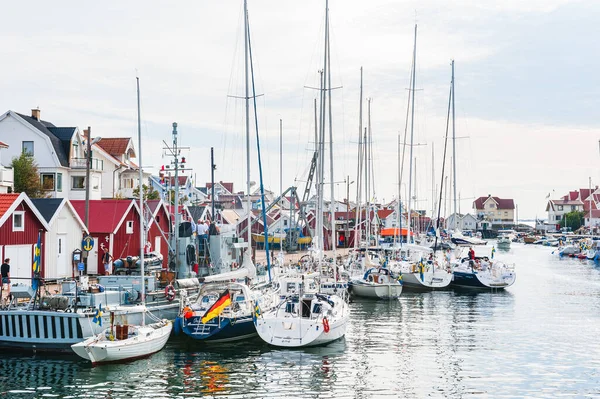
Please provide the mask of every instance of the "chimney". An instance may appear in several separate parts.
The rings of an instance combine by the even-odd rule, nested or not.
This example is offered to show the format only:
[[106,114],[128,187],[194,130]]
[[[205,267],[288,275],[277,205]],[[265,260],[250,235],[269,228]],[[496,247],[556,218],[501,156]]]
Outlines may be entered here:
[[38,121],[40,121],[40,116],[41,112],[39,108],[38,106],[38,108],[34,109],[31,110],[31,117],[37,120]]

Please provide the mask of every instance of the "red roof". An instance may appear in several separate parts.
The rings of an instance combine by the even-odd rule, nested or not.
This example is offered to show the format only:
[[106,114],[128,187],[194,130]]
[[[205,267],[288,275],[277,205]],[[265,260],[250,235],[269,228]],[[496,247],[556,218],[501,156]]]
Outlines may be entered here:
[[17,193],[13,193],[9,194],[0,194],[0,219],[12,205],[19,196],[19,194]]
[[[175,177],[173,176],[161,176],[161,184],[167,184],[170,186],[174,186],[175,184]],[[180,187],[184,187],[187,183],[189,176],[178,176],[179,185]]]
[[[592,218],[600,218],[600,210],[596,209],[591,210]],[[590,213],[588,212],[585,216],[585,218],[589,218],[590,217]]]
[[[117,157],[125,154],[127,150],[131,138],[102,138],[96,145],[100,146],[103,150],[112,155]],[[132,149],[131,151],[131,156],[135,156]]]
[[384,219],[385,219],[389,216],[395,211],[387,209],[377,210],[378,214],[378,217],[383,220]]
[[[126,214],[133,202],[132,200],[111,200],[95,200],[89,201],[89,229],[90,233],[111,233],[115,231]],[[85,200],[70,200],[71,203],[81,219],[85,222]]]
[[[231,193],[233,193],[233,182],[231,182],[227,183],[222,181],[218,183],[223,186],[225,189]],[[212,187],[212,183],[206,183],[206,187],[209,191]]]
[[[492,196],[493,200],[497,203],[497,209],[515,209],[514,199],[502,199],[498,197]],[[483,203],[491,196],[486,196],[488,197],[481,197],[477,198],[474,202],[474,205],[475,209],[484,209]]]

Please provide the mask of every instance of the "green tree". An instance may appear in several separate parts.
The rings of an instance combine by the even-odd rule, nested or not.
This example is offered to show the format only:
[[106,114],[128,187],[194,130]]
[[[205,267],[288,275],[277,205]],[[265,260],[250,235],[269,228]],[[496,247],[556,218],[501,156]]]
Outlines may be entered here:
[[573,211],[563,215],[563,218],[560,223],[561,228],[565,227],[569,228],[573,231],[578,230],[584,223],[584,211]]
[[[159,199],[159,194],[152,186],[148,187],[148,186],[144,184],[142,185],[143,195],[145,200],[154,200]],[[133,194],[134,198],[139,198],[139,186],[133,190]]]
[[47,196],[42,186],[37,164],[31,154],[27,152],[23,152],[19,157],[13,159],[11,165],[13,169],[14,177],[14,192],[19,193],[24,192],[31,198],[43,198]]

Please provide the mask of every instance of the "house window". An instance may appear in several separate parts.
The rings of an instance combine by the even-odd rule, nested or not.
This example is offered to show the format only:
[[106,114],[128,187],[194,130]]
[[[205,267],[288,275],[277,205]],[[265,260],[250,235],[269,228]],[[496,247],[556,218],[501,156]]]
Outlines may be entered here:
[[62,173],[57,173],[56,176],[56,191],[61,192],[62,192]]
[[34,154],[34,142],[32,141],[23,141],[22,144],[22,152],[27,153],[33,156]]
[[563,211],[563,206],[562,205],[558,205],[558,211]]
[[576,206],[574,205],[572,205],[571,208],[572,211],[575,211],[576,210]]
[[85,176],[72,176],[72,189],[76,189],[74,190],[81,189],[85,189]]
[[42,173],[41,176],[41,183],[44,190],[50,191],[54,191],[55,189],[55,174],[53,173]]
[[131,178],[125,178],[123,181],[123,188],[130,189],[128,188],[133,188],[133,179]]
[[132,221],[127,221],[126,230],[126,234],[133,234],[133,228],[134,222]]
[[284,219],[283,222],[284,227],[288,225],[288,220],[286,219]]
[[99,185],[100,181],[98,177],[96,176],[95,175],[92,179],[92,189],[95,190],[99,190]]
[[508,211],[505,211],[504,214],[504,216],[508,216]]
[[16,211],[14,212],[13,213],[13,231],[24,231],[24,211]]
[[489,204],[489,208],[494,208],[495,206],[495,204]]

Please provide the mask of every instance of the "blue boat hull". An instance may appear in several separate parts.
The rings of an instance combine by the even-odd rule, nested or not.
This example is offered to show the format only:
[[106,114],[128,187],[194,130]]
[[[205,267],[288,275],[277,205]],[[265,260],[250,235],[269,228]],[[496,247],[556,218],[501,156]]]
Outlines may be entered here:
[[195,316],[181,322],[181,328],[182,332],[191,338],[202,341],[211,342],[229,342],[241,340],[253,337],[257,334],[253,320],[251,316],[236,319],[222,318],[217,317],[204,324],[199,316]]
[[456,272],[456,270],[453,274],[453,279],[450,286],[454,286],[470,288],[482,288],[487,289],[491,288],[481,283],[481,282],[474,273],[470,273]]

